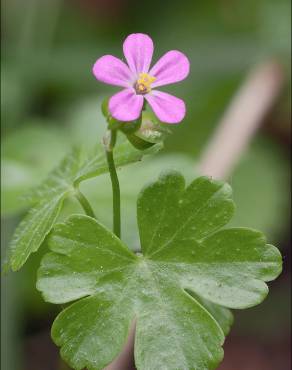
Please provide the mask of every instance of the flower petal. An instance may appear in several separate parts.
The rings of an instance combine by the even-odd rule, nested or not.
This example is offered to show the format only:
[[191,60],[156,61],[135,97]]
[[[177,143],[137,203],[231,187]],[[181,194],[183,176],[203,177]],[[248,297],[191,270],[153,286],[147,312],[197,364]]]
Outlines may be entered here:
[[176,97],[171,95],[164,92],[154,90],[149,95],[148,93],[145,97],[148,102],[156,115],[160,121],[167,123],[173,124],[178,123],[183,120],[186,112],[186,109],[184,101]]
[[93,73],[96,79],[107,84],[124,87],[129,87],[133,81],[133,75],[128,66],[124,62],[117,58],[111,55],[105,55],[97,60],[93,67]]
[[178,82],[186,78],[189,73],[190,67],[190,63],[187,57],[179,51],[173,50],[168,52],[161,57],[158,61],[151,69],[149,72],[150,76],[156,77],[156,81],[152,85],[152,87],[156,87]]
[[141,113],[142,108],[144,99],[142,95],[137,95],[133,88],[122,90],[122,91],[114,95],[110,98],[109,105],[109,110],[112,116],[116,119],[120,121],[132,121],[138,119]]
[[148,35],[140,33],[135,33],[137,34],[132,34],[128,36],[124,42],[123,46],[123,50],[125,57],[132,72],[137,75],[142,72],[147,73],[149,69],[152,58],[153,52],[153,41]]

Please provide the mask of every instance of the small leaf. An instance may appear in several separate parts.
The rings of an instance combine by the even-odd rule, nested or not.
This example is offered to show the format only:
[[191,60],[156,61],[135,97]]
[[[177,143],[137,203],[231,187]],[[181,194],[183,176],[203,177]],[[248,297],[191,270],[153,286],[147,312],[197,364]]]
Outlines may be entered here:
[[101,370],[117,356],[126,342],[131,324],[136,319],[135,363],[138,370],[214,369],[223,357],[222,344],[232,322],[232,315],[226,307],[242,308],[257,304],[264,298],[267,289],[264,281],[274,280],[281,270],[281,257],[276,248],[266,244],[262,234],[251,229],[238,229],[220,230],[231,218],[234,207],[231,197],[231,191],[228,185],[202,177],[195,180],[185,189],[183,176],[175,172],[162,175],[160,179],[143,190],[138,200],[138,219],[143,255],[135,255],[117,238],[97,221],[86,216],[71,216],[66,222],[55,227],[48,240],[52,252],[44,257],[39,270],[37,287],[47,301],[61,304],[81,299],[62,311],[53,324],[52,336],[56,344],[61,346],[61,355],[73,369]]

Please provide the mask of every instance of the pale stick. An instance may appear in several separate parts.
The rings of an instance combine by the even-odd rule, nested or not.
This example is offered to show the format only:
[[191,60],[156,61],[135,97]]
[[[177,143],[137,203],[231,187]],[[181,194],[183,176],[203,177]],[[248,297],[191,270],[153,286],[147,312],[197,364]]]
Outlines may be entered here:
[[134,346],[135,334],[136,322],[134,321],[131,326],[130,330],[129,331],[129,335],[124,347],[121,352],[118,356],[111,364],[107,366],[104,370],[133,370],[135,369],[134,360]]
[[283,72],[281,66],[272,60],[255,68],[248,76],[246,80],[232,100],[214,134],[207,146],[203,154],[199,163],[199,174],[206,175],[218,179],[226,179],[232,172],[234,168],[261,124],[264,118],[273,105],[281,89],[283,82]]

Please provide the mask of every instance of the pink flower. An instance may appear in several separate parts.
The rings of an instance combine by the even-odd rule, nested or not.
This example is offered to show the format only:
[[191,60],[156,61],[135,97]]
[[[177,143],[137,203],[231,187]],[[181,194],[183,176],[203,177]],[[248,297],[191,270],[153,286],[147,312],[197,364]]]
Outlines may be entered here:
[[154,90],[154,88],[181,81],[187,77],[190,68],[190,64],[187,57],[181,52],[174,50],[168,52],[158,60],[158,61],[150,70],[150,66],[154,49],[152,39],[146,34],[137,33],[129,35],[124,42],[123,47],[124,55],[127,61],[128,65],[119,59],[111,55],[106,55],[98,59],[94,65],[93,72],[97,80],[112,85],[123,87],[124,89],[111,97],[109,101],[109,111],[114,118],[120,121],[131,121],[139,118],[143,105],[144,97],[149,104],[158,118],[163,122],[172,124],[178,123],[184,118],[186,110],[184,101],[176,97],[162,91]]

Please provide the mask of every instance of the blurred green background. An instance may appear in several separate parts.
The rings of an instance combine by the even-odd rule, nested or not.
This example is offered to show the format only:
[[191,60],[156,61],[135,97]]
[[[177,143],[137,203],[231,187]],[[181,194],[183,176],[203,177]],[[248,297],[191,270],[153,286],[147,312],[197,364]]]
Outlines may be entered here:
[[[262,305],[242,312],[235,312],[235,324],[225,346],[225,358],[220,370],[290,370],[290,311],[291,305],[290,266],[290,167],[289,162],[290,144],[290,26],[290,0],[166,0],[162,1],[112,0],[2,0],[2,46],[1,111],[2,115],[1,140],[2,146],[1,187],[2,257],[6,254],[7,245],[15,227],[28,208],[22,197],[31,187],[37,185],[70,149],[76,143],[89,147],[101,139],[106,126],[100,112],[101,100],[116,89],[98,83],[92,75],[91,68],[96,59],[104,54],[113,54],[122,58],[122,41],[130,32],[147,32],[155,42],[155,60],[169,49],[180,49],[190,57],[191,73],[187,80],[167,90],[186,100],[188,113],[184,122],[173,129],[163,152],[156,157],[123,169],[120,173],[122,192],[123,230],[124,238],[134,249],[138,242],[135,218],[135,201],[138,192],[145,182],[153,180],[161,170],[167,168],[179,168],[189,180],[196,175],[195,168],[205,147],[234,94],[241,85],[250,69],[260,63],[273,59],[283,67],[285,81],[281,93],[256,135],[229,178],[238,210],[232,225],[248,226],[260,229],[281,249],[284,259],[284,271],[278,280],[272,283],[270,295]],[[45,244],[38,255],[33,255],[22,271],[2,277],[1,346],[1,365],[4,370],[58,370],[64,368],[49,337],[50,324],[60,308],[44,303],[35,288],[36,272],[41,256],[46,250]],[[108,176],[103,176],[96,180],[89,180],[82,188],[93,204],[99,218],[109,226],[111,221],[111,196]],[[61,218],[70,212],[82,211],[75,202],[67,201]]]

